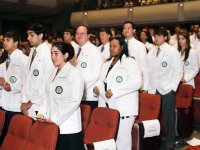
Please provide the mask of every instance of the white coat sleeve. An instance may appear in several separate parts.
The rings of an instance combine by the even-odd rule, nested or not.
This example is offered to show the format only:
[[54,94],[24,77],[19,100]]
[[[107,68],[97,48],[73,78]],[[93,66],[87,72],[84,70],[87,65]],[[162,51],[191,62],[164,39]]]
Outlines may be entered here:
[[117,87],[112,86],[111,89],[114,98],[118,98],[125,95],[130,93],[133,92],[137,91],[141,88],[142,82],[142,76],[141,71],[137,63],[133,60],[132,61],[128,61],[129,64],[127,64],[127,72],[128,70],[126,81],[118,86]]
[[199,68],[198,55],[196,51],[190,51],[192,52],[188,55],[192,55],[190,56],[192,61],[190,63],[191,67],[188,71],[187,69],[187,72],[184,72],[184,78],[186,81],[187,82],[193,79],[194,79],[194,78],[197,74],[199,70]]
[[62,124],[65,120],[66,120],[79,108],[82,96],[83,96],[83,88],[84,86],[83,81],[80,76],[78,72],[76,72],[76,73],[72,75],[70,81],[71,81],[70,85],[66,85],[66,86],[70,86],[71,91],[70,94],[71,94],[70,97],[63,97],[63,98],[60,104],[58,104],[59,106],[52,112],[50,117],[53,122],[58,125]]
[[102,64],[102,57],[100,51],[94,51],[92,57],[92,67],[91,72],[86,72],[88,73],[84,75],[84,80],[86,90],[87,89],[94,85],[94,83],[98,80]]
[[27,67],[26,69],[28,62],[28,57],[24,55],[22,55],[19,59],[21,60],[19,60],[20,62],[20,77],[19,82],[14,83],[10,83],[11,91],[14,95],[15,94],[18,93],[22,91],[22,88],[24,83],[26,71]]
[[137,61],[142,72],[142,85],[141,90],[147,90],[148,75],[146,58],[147,53],[146,55],[146,49],[145,45],[141,45],[139,49],[140,50],[138,58],[139,59],[135,61]]
[[180,54],[178,51],[179,50],[174,50],[174,54],[171,60],[172,61],[171,65],[172,63],[172,73],[173,71],[172,75],[173,79],[170,81],[172,81],[171,85],[172,83],[172,89],[176,92],[178,86],[183,75],[183,66]]

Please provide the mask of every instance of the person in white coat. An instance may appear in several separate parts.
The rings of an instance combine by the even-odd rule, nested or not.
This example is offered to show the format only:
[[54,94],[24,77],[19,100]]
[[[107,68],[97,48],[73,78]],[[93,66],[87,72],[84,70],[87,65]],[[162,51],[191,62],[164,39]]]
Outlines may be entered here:
[[2,86],[2,90],[1,103],[2,109],[6,111],[5,121],[3,131],[0,139],[4,138],[5,134],[6,134],[10,121],[13,116],[17,114],[22,114],[20,109],[21,103],[21,95],[23,84],[24,79],[25,77],[26,67],[28,59],[28,57],[22,53],[22,51],[18,49],[18,47],[20,40],[18,33],[11,31],[4,34],[4,43],[3,41],[4,48],[8,53],[8,57],[6,61],[2,64],[1,65],[0,69],[1,74],[0,81],[0,86]]
[[54,44],[51,50],[51,55],[53,63],[56,68],[49,79],[46,87],[46,91],[47,97],[43,104],[40,108],[38,115],[38,120],[50,122],[54,123],[59,126],[60,132],[57,145],[57,150],[84,150],[82,131],[81,117],[80,104],[82,97],[84,84],[78,69],[71,65],[69,61],[73,58],[74,50],[71,44],[63,42],[59,42]]
[[24,114],[29,116],[30,117],[35,118],[38,112],[39,107],[42,103],[45,95],[44,91],[45,85],[50,74],[54,68],[51,58],[51,54],[49,46],[44,42],[46,38],[46,30],[44,26],[42,24],[36,23],[37,24],[30,25],[27,30],[28,38],[28,40],[31,46],[33,46],[33,47],[30,53],[27,67],[26,76],[26,77],[21,98],[22,100],[21,110]]
[[98,48],[102,55],[103,62],[105,62],[109,57],[110,59],[110,44],[109,39],[110,41],[111,34],[110,30],[107,28],[101,28],[100,31],[100,40],[102,44],[98,47]]
[[181,82],[185,84],[189,84],[193,86],[193,88],[195,88],[194,79],[194,77],[198,74],[199,70],[199,64],[197,51],[193,50],[190,45],[190,40],[188,32],[185,30],[181,30],[179,34],[178,35],[178,51],[180,52],[183,63],[183,76],[181,80]]
[[183,75],[183,69],[181,57],[178,51],[168,44],[166,43],[167,37],[167,32],[165,28],[158,28],[155,32],[155,41],[157,48],[155,51],[150,51],[148,54],[147,61],[149,66],[148,69],[149,76],[148,87],[148,93],[153,94],[157,94],[161,96],[161,116],[162,114],[164,120],[165,134],[166,136],[165,145],[164,145],[166,150],[170,150],[174,148],[175,140],[175,93],[182,77]]
[[79,46],[79,50],[76,55],[76,67],[80,72],[81,75],[84,80],[84,93],[82,101],[83,104],[86,104],[91,106],[92,110],[98,105],[98,98],[93,95],[93,89],[94,85],[98,79],[99,76],[102,63],[102,58],[101,53],[96,46],[94,46],[90,41],[89,43],[88,27],[83,25],[81,25],[76,29],[76,33],[75,37],[77,42]]
[[127,43],[128,47],[128,51],[130,56],[135,58],[136,61],[140,67],[140,68],[142,72],[143,79],[143,83],[141,89],[141,91],[146,92],[147,90],[148,73],[147,72],[146,55],[146,49],[145,45],[141,42],[134,38],[134,35],[136,31],[134,23],[130,21],[125,21],[123,25],[123,34]]
[[137,63],[133,58],[128,56],[128,51],[126,42],[121,37],[116,37],[111,40],[110,44],[110,48],[111,58],[109,59],[103,64],[100,75],[99,80],[93,90],[95,95],[99,96],[99,100],[98,107],[107,107],[119,110],[120,115],[120,119],[118,131],[116,140],[117,148],[119,150],[132,150],[132,143],[131,132],[133,124],[138,113],[139,106],[138,97],[138,92],[142,84],[142,74]]

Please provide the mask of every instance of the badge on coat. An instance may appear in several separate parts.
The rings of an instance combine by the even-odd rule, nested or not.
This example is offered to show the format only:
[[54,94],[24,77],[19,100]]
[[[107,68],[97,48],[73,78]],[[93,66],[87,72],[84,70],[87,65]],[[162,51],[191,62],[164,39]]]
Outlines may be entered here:
[[117,76],[116,78],[116,82],[121,83],[123,80],[124,79],[120,76]]
[[86,68],[87,67],[87,63],[86,62],[82,62],[81,65],[82,68]]
[[167,67],[167,62],[165,61],[163,62],[162,63],[162,67]]
[[15,83],[17,80],[18,79],[14,76],[11,76],[9,79],[9,80],[11,83]]
[[55,89],[55,91],[57,94],[61,94],[63,92],[63,88],[61,86],[57,86]]
[[189,61],[185,61],[184,65],[187,66],[189,66]]
[[35,76],[38,76],[39,74],[39,72],[36,68],[33,72],[34,77]]

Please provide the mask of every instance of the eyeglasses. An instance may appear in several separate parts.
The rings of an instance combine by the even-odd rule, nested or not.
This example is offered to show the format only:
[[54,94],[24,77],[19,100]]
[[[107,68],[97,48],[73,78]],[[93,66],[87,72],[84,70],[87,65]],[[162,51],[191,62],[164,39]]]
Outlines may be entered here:
[[76,35],[81,35],[81,36],[85,34],[88,34],[86,33],[76,33]]

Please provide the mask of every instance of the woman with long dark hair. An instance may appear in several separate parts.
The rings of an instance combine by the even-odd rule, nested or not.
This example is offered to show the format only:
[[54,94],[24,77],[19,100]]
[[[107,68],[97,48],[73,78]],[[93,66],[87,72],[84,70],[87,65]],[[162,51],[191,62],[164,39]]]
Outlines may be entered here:
[[178,35],[178,51],[180,52],[183,63],[183,67],[184,71],[183,76],[181,80],[182,83],[189,84],[193,86],[194,89],[195,87],[194,82],[194,78],[197,74],[199,70],[199,68],[198,55],[196,51],[191,48],[189,34],[186,30],[181,30]]
[[60,132],[58,139],[57,150],[84,150],[82,131],[80,105],[81,100],[83,93],[83,88],[84,84],[79,72],[69,61],[73,58],[74,54],[74,50],[71,44],[63,42],[58,42],[53,45],[51,51],[51,56],[53,63],[56,68],[54,72],[50,78],[46,87],[47,99],[45,99],[43,104],[40,108],[38,115],[40,121],[45,119],[48,122],[54,123],[59,126]]

